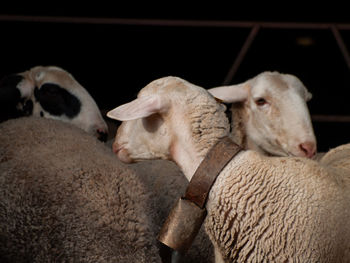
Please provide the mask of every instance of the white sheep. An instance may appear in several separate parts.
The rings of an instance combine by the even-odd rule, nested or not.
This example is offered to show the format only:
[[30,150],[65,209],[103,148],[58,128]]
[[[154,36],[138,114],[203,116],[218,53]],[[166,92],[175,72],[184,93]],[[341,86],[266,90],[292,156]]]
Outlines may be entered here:
[[87,90],[78,83],[71,74],[61,68],[53,66],[36,66],[27,71],[9,76],[3,78],[0,84],[0,112],[0,122],[13,118],[25,116],[33,116],[49,118],[71,123],[104,141],[107,139],[108,127],[102,116],[96,103]]
[[63,122],[44,118],[30,117],[9,120],[0,124],[0,262],[137,262],[161,262],[157,246],[152,217],[149,212],[151,208],[149,195],[138,177],[125,165],[116,161],[115,155],[104,144],[77,127]]
[[[205,223],[205,227],[215,248],[216,262],[350,262],[350,188],[348,183],[349,173],[337,173],[336,169],[327,167],[309,159],[297,157],[268,157],[247,149],[239,153],[224,169],[219,175],[210,192],[206,206],[208,214]],[[147,159],[172,159],[181,169],[189,181],[210,148],[221,138],[229,135],[229,124],[224,112],[224,107],[216,102],[214,98],[205,90],[176,77],[166,77],[154,81],[141,90],[136,100],[116,108],[108,113],[109,117],[123,121],[117,133],[114,149],[119,159],[125,162],[141,161]]]

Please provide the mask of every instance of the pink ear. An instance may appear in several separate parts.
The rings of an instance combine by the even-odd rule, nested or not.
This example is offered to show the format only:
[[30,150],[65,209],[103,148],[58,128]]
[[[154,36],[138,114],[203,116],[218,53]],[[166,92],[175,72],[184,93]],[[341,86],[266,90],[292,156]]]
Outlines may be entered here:
[[150,95],[152,96],[147,96],[138,98],[128,103],[122,105],[108,112],[107,115],[110,118],[122,121],[125,121],[137,119],[149,116],[153,114],[161,111],[166,106],[162,102],[159,96],[155,95]]
[[226,103],[242,102],[248,98],[249,90],[249,85],[245,83],[241,84],[235,85],[216,87],[217,88],[208,89],[208,92],[212,94],[214,97],[219,99]]

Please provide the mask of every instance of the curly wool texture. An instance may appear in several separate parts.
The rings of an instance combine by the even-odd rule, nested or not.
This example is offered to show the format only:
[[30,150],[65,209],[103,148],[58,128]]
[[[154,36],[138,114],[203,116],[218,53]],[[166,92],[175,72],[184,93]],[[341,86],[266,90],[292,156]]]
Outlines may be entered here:
[[205,224],[206,229],[212,241],[216,245],[227,262],[350,262],[350,226],[349,221],[350,211],[350,193],[349,186],[342,183],[343,176],[349,178],[350,174],[337,174],[330,168],[319,166],[315,161],[299,158],[285,158],[265,157],[255,152],[247,151],[240,154],[232,161],[228,165],[219,176],[210,193],[209,200],[207,205],[208,215]]
[[[230,125],[228,119],[226,118],[225,111],[226,107],[224,105],[217,102],[212,98],[208,96],[202,96],[201,97],[199,93],[198,96],[193,96],[187,99],[185,104],[190,106],[188,107],[186,117],[191,125],[191,137],[195,143],[197,152],[200,156],[204,156],[207,152],[217,141],[217,139],[226,136]],[[198,93],[202,91],[199,89]]]
[[63,122],[45,119],[29,118],[21,118],[0,124],[0,262],[148,262],[160,262],[153,232],[153,223],[147,212],[149,205],[149,196],[139,179],[132,171],[118,161],[104,145],[83,131]]

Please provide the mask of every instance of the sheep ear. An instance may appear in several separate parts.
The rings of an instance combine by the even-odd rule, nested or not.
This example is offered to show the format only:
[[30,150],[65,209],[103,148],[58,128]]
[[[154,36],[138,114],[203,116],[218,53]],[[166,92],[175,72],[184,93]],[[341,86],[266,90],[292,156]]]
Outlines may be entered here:
[[305,97],[305,101],[307,102],[311,100],[312,98],[312,93],[308,92],[306,92]]
[[247,84],[240,84],[236,85],[224,86],[208,89],[208,92],[212,94],[214,97],[219,99],[226,103],[230,103],[239,102],[245,101],[248,97],[249,91],[249,85]]
[[107,113],[107,117],[118,120],[122,121],[126,121],[131,120],[147,117],[153,114],[161,111],[165,109],[165,103],[161,101],[160,97],[156,95],[147,96],[138,98],[128,103],[122,105],[112,110]]

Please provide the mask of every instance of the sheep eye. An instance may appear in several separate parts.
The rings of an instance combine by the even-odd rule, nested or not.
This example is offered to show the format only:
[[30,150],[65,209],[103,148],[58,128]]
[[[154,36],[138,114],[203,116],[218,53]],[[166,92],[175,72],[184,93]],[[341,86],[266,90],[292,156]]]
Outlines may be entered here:
[[255,99],[255,103],[259,106],[262,106],[266,104],[267,102],[264,98],[260,98],[256,100]]

